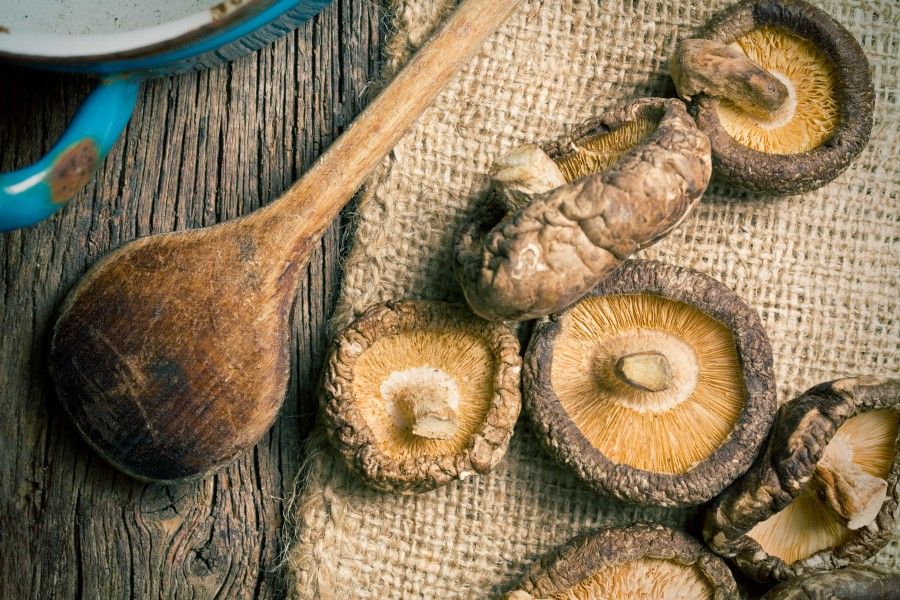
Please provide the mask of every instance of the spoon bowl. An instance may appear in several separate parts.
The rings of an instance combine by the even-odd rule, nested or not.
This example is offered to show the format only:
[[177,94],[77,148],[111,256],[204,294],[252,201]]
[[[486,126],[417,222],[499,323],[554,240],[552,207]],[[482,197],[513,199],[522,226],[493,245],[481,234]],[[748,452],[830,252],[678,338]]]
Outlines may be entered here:
[[91,269],[65,301],[53,332],[50,350],[51,371],[61,402],[82,434],[103,455],[122,470],[141,478],[166,481],[199,476],[230,462],[267,432],[282,403],[289,378],[290,311],[301,269],[289,262],[281,272],[262,267],[253,235],[235,235],[235,225],[142,238],[115,251]]

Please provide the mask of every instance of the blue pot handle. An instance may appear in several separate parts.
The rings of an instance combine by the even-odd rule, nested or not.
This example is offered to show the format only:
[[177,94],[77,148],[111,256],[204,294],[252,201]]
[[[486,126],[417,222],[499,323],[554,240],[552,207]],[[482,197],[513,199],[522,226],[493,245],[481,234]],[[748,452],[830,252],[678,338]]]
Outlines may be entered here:
[[47,217],[60,208],[85,185],[97,166],[101,163],[128,123],[135,104],[141,80],[130,76],[117,76],[105,80],[89,95],[68,127],[53,148],[36,163],[20,170],[0,175],[0,232],[29,226]]

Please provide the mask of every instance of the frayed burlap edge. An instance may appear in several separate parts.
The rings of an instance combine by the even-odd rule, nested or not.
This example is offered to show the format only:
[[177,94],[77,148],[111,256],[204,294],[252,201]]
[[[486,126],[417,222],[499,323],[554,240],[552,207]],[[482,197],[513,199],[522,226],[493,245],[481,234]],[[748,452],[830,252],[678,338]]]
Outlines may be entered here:
[[[345,487],[352,476],[337,454],[330,448],[324,426],[319,422],[304,444],[305,460],[298,475],[293,495],[285,508],[284,547],[282,566],[288,565],[295,575],[287,578],[288,598],[332,599],[332,565],[326,560],[323,545],[329,530],[339,521],[343,505],[339,490]],[[389,15],[389,35],[384,48],[384,64],[380,81],[370,87],[369,93],[375,94],[390,81],[418,48],[426,42],[438,24],[442,22],[456,6],[456,0],[383,0]],[[341,298],[337,303],[328,326],[331,336],[354,319],[352,303],[343,297],[350,291],[342,287]],[[372,200],[378,174],[376,173],[364,188],[353,218],[357,218],[360,208]],[[366,260],[365,254],[351,250],[345,260],[342,270],[351,269],[356,262]],[[354,248],[363,243],[379,243],[375,240],[362,241],[355,239]],[[390,155],[384,162],[390,163]]]

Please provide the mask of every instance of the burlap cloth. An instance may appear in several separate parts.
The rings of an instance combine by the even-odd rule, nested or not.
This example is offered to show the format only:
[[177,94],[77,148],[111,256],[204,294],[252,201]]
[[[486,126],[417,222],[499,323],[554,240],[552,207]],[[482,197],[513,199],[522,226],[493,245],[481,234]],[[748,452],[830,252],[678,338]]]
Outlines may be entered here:
[[[396,298],[461,298],[450,268],[453,231],[471,208],[483,200],[492,159],[517,144],[552,141],[583,120],[636,96],[671,93],[666,62],[677,40],[705,22],[724,3],[689,0],[530,0],[502,27],[422,117],[376,172],[355,214],[355,240],[347,258],[334,326],[339,329],[372,304]],[[900,4],[893,0],[829,0],[818,4],[851,30],[863,47],[873,67],[877,100],[874,131],[867,149],[843,175],[817,192],[789,198],[752,197],[714,183],[701,204],[678,230],[642,255],[705,271],[734,289],[759,311],[772,341],[780,402],[820,381],[858,373],[897,375],[898,369],[898,166]],[[293,504],[286,563],[292,599],[484,598],[502,592],[537,557],[581,531],[602,524],[648,519],[697,531],[690,510],[639,509],[612,502],[591,492],[546,456],[521,420],[506,459],[490,476],[468,479],[420,496],[399,496],[370,491],[348,476],[320,432],[311,438],[305,484]],[[388,47],[388,78],[454,3],[449,0],[395,0],[392,4],[393,31]],[[875,561],[900,569],[897,535]]]

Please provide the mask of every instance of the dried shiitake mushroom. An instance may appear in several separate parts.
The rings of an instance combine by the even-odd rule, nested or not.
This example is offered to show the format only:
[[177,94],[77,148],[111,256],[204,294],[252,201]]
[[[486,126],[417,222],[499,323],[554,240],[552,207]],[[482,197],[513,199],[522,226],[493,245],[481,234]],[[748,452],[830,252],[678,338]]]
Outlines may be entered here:
[[576,538],[533,566],[518,585],[516,590],[507,594],[506,600],[552,600],[602,598],[616,599],[663,598],[670,600],[731,600],[737,597],[736,584],[727,565],[686,534],[657,525],[638,524],[624,529],[606,528]]
[[761,600],[900,600],[900,573],[868,565],[856,565],[831,571],[818,572],[782,583],[765,594]]
[[520,408],[520,381],[521,363],[518,340],[507,327],[477,318],[463,305],[426,301],[401,301],[371,308],[339,335],[329,359],[323,385],[323,410],[331,437],[352,470],[362,475],[371,486],[388,491],[427,491],[456,479],[490,471],[505,454]]
[[496,212],[487,211],[462,230],[456,243],[456,275],[474,312],[491,320],[523,320],[545,315],[570,305],[622,260],[638,250],[654,243],[678,224],[701,197],[712,173],[709,144],[678,99],[645,98],[631,102],[624,108],[579,130],[573,140],[556,143],[547,153],[533,145],[519,148],[495,162],[490,175],[504,206]]
[[678,506],[698,504],[711,499],[748,468],[760,449],[776,411],[771,349],[759,318],[736,294],[712,278],[694,271],[651,261],[626,261],[575,305],[536,324],[526,355],[524,381],[524,406],[538,434],[550,452],[596,490],[641,505]]
[[872,125],[874,90],[868,61],[859,44],[847,30],[825,12],[802,0],[748,0],[730,7],[709,23],[697,38],[681,41],[670,62],[670,71],[682,98],[693,100],[691,107],[700,129],[708,135],[712,145],[715,172],[747,188],[772,193],[794,194],[820,187],[840,174],[867,144]]
[[893,517],[898,501],[898,476],[900,472],[898,425],[900,414],[900,380],[849,378],[818,385],[779,409],[767,447],[747,473],[718,497],[708,512],[703,532],[710,547],[759,581],[782,580],[816,571],[842,567],[871,556],[890,540],[893,530]]

